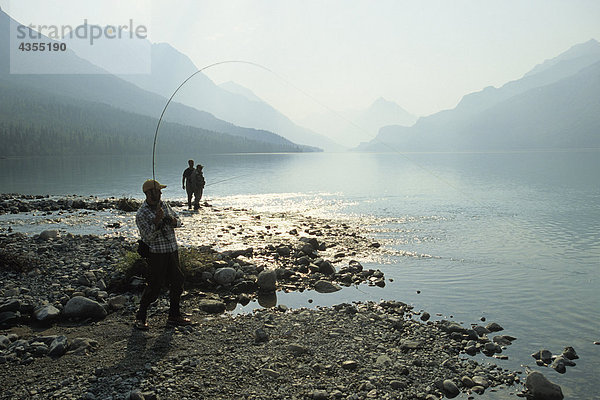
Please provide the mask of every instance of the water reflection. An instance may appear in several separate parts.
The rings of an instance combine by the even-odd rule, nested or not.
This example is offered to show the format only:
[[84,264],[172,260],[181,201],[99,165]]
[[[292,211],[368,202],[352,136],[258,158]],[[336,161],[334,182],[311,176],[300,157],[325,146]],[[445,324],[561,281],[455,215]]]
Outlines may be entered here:
[[274,292],[269,292],[267,293],[259,293],[258,296],[258,303],[261,307],[266,308],[272,308],[276,306],[277,304],[277,294]]

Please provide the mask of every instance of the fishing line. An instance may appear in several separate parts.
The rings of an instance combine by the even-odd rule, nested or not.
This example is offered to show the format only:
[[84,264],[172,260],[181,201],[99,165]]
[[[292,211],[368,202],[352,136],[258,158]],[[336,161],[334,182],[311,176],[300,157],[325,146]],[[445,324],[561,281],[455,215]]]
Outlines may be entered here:
[[198,70],[192,74],[180,84],[172,94],[165,105],[162,111],[159,119],[157,125],[155,133],[153,142],[152,163],[152,172],[153,180],[155,180],[155,163],[156,143],[162,119],[169,105],[177,93],[188,81],[201,72],[213,67],[225,64],[230,64],[234,63],[251,65],[260,68],[269,72],[276,76],[278,76],[273,71],[266,67],[257,63],[249,61],[241,60],[227,60],[225,61],[217,62],[206,66]]
[[205,185],[208,186],[209,186],[217,184],[231,180],[249,176],[254,175],[250,173],[248,174],[240,175],[228,178],[207,184]]
[[[304,95],[311,100],[350,125],[368,134],[368,130],[352,121],[340,113],[334,110],[301,88],[297,86],[287,79],[265,66],[255,62],[243,60],[226,60],[210,64],[198,70],[185,79],[175,90],[169,98],[162,111],[157,123],[153,142],[152,159],[152,176],[155,181],[155,167],[156,145],[159,131],[163,117],[168,107],[175,96],[182,87],[196,75],[210,68],[226,64],[243,64],[253,66],[268,72],[286,84]],[[393,144],[386,143],[378,141],[394,151],[391,152],[402,157],[436,179],[464,196],[468,199],[481,206],[486,206],[486,204],[479,201],[464,191],[455,186],[450,182],[409,157],[395,148]],[[229,178],[206,185],[208,186],[251,175],[252,174],[246,174]]]

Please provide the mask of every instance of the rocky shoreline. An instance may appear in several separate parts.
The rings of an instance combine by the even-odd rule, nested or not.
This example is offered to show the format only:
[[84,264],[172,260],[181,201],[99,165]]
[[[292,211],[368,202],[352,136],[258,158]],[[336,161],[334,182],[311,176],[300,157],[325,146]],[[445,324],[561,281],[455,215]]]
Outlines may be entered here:
[[[1,195],[0,213],[64,212],[68,216],[79,210],[115,210],[122,222],[106,235],[80,235],[49,229],[34,235],[13,232],[5,226],[0,236],[0,378],[4,384],[0,398],[143,399],[243,398],[248,399],[434,399],[499,390],[520,391],[520,372],[508,371],[493,364],[479,364],[467,356],[479,353],[498,358],[515,337],[493,333],[503,329],[497,324],[463,326],[450,320],[431,321],[428,313],[415,313],[409,305],[396,301],[344,304],[326,308],[292,310],[276,304],[276,291],[314,290],[326,293],[351,285],[385,286],[383,272],[364,268],[360,262],[383,251],[379,244],[361,235],[361,227],[299,215],[258,213],[241,209],[218,209],[206,203],[199,214],[182,216],[187,229],[180,235],[193,244],[193,236],[201,236],[205,242],[184,246],[187,280],[184,304],[196,325],[177,329],[164,327],[166,298],[159,299],[150,311],[151,332],[138,332],[130,325],[143,285],[143,260],[135,259],[136,237],[129,231],[137,201],[129,199],[63,198],[53,199],[43,196]],[[562,398],[559,388],[533,374],[528,377],[526,395],[532,398]],[[237,316],[225,311],[255,301],[265,308]],[[547,390],[543,397],[533,395],[540,390]]]

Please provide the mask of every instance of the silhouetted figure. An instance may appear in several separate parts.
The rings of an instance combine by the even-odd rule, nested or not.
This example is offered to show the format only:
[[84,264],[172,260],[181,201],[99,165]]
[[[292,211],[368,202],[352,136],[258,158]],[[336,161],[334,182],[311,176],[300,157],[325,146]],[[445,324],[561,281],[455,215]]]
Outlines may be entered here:
[[192,209],[192,198],[194,191],[193,182],[192,184],[191,177],[192,173],[195,171],[194,166],[194,160],[188,160],[189,167],[184,170],[182,180],[182,188],[187,191],[187,195],[188,209]]
[[144,330],[150,329],[147,323],[147,311],[149,306],[159,297],[161,288],[165,286],[169,286],[170,307],[167,325],[190,325],[190,320],[182,315],[180,308],[180,299],[184,285],[184,276],[179,263],[178,248],[174,228],[181,226],[178,216],[169,205],[161,201],[161,191],[165,186],[154,180],[146,180],[142,187],[146,200],[138,210],[136,216],[136,222],[141,238],[149,247],[147,278],[147,285],[142,294],[139,310],[136,315],[135,327]]
[[193,182],[194,204],[194,210],[198,210],[200,201],[202,196],[205,185],[205,181],[202,170],[203,170],[203,166],[199,163],[191,176],[191,181]]

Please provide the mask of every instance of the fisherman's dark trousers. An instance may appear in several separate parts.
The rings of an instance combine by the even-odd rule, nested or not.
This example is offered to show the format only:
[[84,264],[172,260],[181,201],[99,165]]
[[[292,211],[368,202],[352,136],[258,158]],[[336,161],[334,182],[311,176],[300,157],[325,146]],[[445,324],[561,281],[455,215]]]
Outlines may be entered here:
[[169,316],[176,317],[181,315],[180,308],[180,298],[183,291],[184,281],[184,276],[179,263],[178,250],[170,253],[150,253],[148,260],[149,267],[147,271],[146,281],[147,285],[142,294],[137,318],[145,320],[147,316],[147,310],[151,303],[157,300],[160,294],[161,288],[165,286],[169,288],[170,305]]

